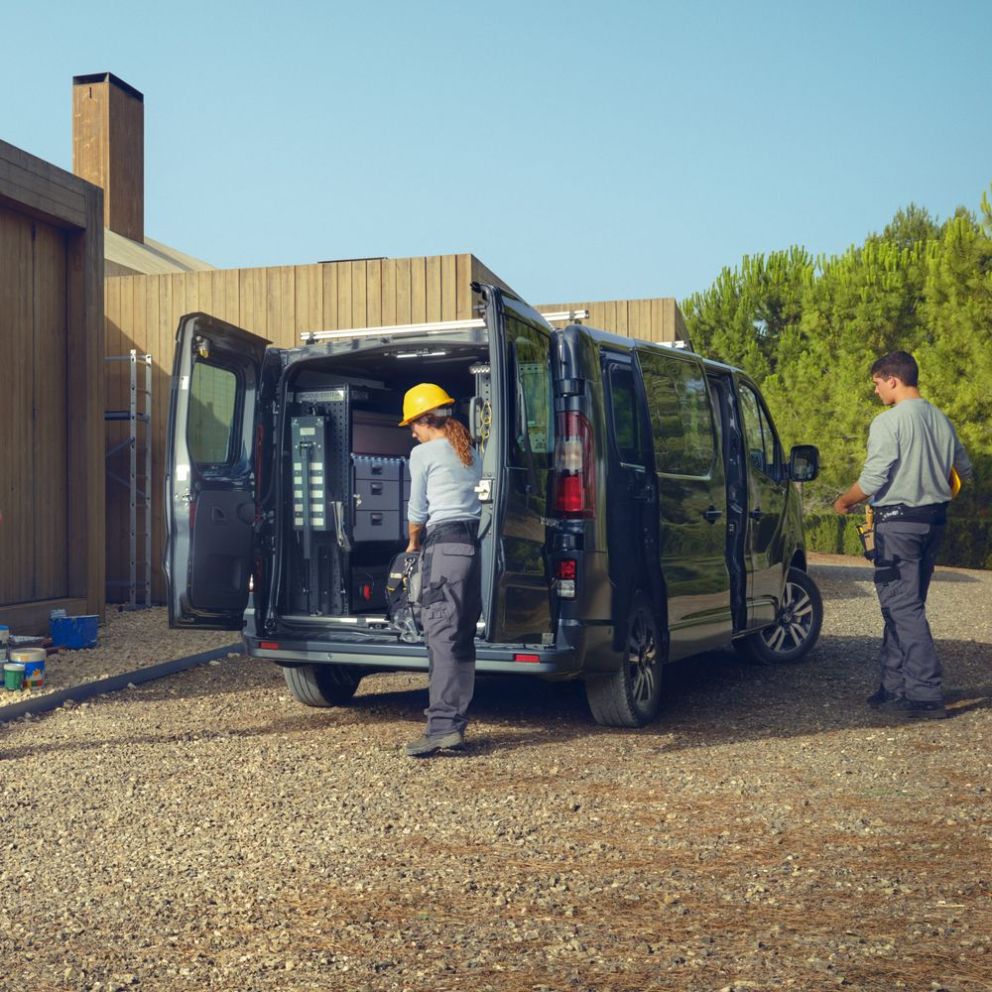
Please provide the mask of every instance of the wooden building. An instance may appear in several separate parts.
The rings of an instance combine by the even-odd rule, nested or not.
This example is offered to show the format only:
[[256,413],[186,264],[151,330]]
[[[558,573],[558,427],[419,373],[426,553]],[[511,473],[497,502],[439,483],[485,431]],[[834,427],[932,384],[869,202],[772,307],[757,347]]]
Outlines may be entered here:
[[51,608],[63,608],[72,615],[104,613],[103,331],[103,194],[99,188],[0,140],[0,351],[4,360],[4,381],[0,396],[0,621],[18,632],[44,631]]
[[[459,319],[472,316],[476,300],[470,286],[475,280],[507,285],[472,254],[393,259],[373,258],[267,268],[222,270],[146,237],[144,227],[143,95],[109,72],[73,78],[73,132],[74,172],[105,189],[106,313],[104,352],[109,360],[135,352],[150,355],[153,369],[150,431],[152,477],[136,479],[139,489],[151,495],[151,520],[139,535],[132,534],[131,492],[118,483],[127,476],[127,424],[118,415],[129,407],[130,369],[126,363],[108,361],[106,373],[106,409],[116,414],[107,424],[108,477],[106,507],[108,598],[127,599],[123,583],[147,533],[151,535],[152,602],[163,602],[166,593],[160,567],[164,524],[161,500],[169,389],[177,324],[183,314],[203,310],[285,347],[300,343],[302,332]],[[589,309],[588,323],[606,330],[657,340],[685,338],[685,326],[674,300],[656,299],[542,306],[541,310]],[[140,430],[137,444],[145,443]]]

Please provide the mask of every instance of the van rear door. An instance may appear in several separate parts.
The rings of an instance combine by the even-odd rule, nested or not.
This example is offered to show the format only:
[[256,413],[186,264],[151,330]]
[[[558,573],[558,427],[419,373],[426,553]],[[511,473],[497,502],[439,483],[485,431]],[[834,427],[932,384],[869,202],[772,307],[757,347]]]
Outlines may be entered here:
[[208,629],[240,629],[249,591],[255,509],[254,427],[260,371],[268,341],[201,312],[182,317],[177,333],[168,422],[165,486],[167,536],[163,566],[167,578],[170,626],[193,626]]
[[486,640],[496,643],[521,642],[538,643],[552,632],[551,590],[546,539],[546,526],[549,477],[554,449],[552,367],[552,329],[536,311],[494,287],[482,286],[489,335],[495,445],[483,453],[483,476],[493,480],[492,503],[484,512],[483,528],[493,533],[483,562],[491,577],[489,602],[485,604]]

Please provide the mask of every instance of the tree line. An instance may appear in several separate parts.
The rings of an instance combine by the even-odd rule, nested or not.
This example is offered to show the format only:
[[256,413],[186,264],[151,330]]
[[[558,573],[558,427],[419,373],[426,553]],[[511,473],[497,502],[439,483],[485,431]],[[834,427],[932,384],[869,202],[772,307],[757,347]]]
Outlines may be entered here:
[[861,472],[870,420],[883,409],[874,396],[868,369],[878,356],[894,350],[910,351],[921,365],[920,392],[951,418],[975,465],[976,478],[955,501],[944,560],[950,563],[992,568],[992,521],[988,518],[992,494],[992,203],[986,190],[977,214],[962,207],[941,223],[916,204],[900,209],[881,233],[872,233],[842,254],[813,256],[803,247],[744,257],[736,268],[725,267],[710,288],[683,301],[682,308],[695,351],[745,369],[760,383],[786,447],[799,442],[816,443],[821,452],[821,478],[804,486],[804,503],[820,550],[853,549],[852,534],[845,534],[842,520],[826,522],[831,503]]

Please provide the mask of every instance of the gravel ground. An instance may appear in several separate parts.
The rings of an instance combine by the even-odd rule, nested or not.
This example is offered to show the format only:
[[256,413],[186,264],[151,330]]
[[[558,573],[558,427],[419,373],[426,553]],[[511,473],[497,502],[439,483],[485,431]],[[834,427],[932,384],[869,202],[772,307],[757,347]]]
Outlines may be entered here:
[[[593,725],[578,687],[480,679],[468,753],[418,762],[400,755],[400,746],[420,732],[426,679],[404,674],[368,678],[351,708],[314,711],[294,703],[275,668],[237,657],[0,729],[0,991],[173,990],[581,990],[906,990],[985,992],[992,987],[992,708],[992,573],[940,568],[932,585],[930,617],[943,659],[953,720],[903,725],[863,707],[876,682],[874,656],[881,625],[867,567],[855,560],[817,557],[812,568],[827,601],[823,639],[807,662],[791,667],[753,667],[722,653],[666,670],[667,703],[659,723],[640,731],[607,730]],[[150,614],[121,614],[120,643],[141,638],[129,658],[169,632],[148,629]]]

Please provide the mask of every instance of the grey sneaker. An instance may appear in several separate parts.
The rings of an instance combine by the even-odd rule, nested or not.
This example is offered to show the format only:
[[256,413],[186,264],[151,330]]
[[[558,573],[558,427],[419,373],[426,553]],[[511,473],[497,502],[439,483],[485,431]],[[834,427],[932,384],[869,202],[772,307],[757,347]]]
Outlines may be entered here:
[[406,755],[420,758],[429,757],[441,751],[463,750],[465,743],[464,734],[460,731],[452,731],[440,736],[431,736],[425,735],[408,744],[404,748]]

